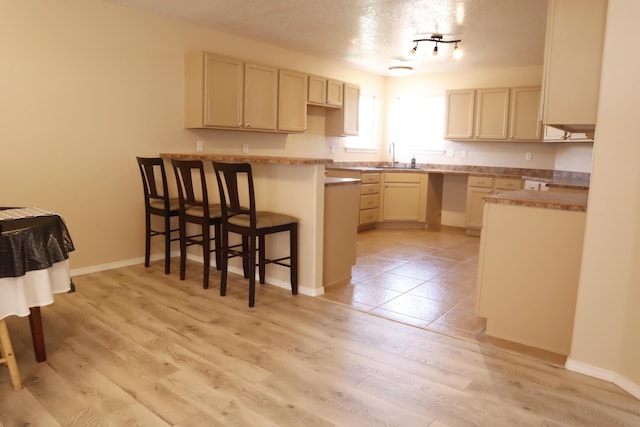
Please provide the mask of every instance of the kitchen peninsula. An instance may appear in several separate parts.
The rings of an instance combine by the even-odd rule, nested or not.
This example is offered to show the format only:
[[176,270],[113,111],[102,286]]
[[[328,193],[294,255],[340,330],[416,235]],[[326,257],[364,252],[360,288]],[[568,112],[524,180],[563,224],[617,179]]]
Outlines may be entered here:
[[[211,195],[218,193],[211,161],[230,162],[244,162],[252,164],[254,179],[256,203],[259,210],[268,210],[285,213],[299,218],[299,292],[308,295],[315,296],[323,294],[323,227],[317,224],[323,224],[324,206],[325,165],[332,162],[332,159],[234,155],[207,153],[161,153],[160,157],[168,160],[175,159],[189,159],[202,160],[210,173],[208,184]],[[289,272],[279,268],[267,269],[267,282],[280,287],[289,288]],[[269,247],[275,251],[288,250],[288,236],[273,235]],[[231,264],[230,269],[235,272],[241,272],[241,266]]]
[[568,192],[546,192],[522,190],[493,195],[485,197],[483,228],[481,236],[477,283],[477,314],[487,318],[486,334],[492,336],[565,355],[569,354],[571,342],[582,254],[587,203],[587,194]]

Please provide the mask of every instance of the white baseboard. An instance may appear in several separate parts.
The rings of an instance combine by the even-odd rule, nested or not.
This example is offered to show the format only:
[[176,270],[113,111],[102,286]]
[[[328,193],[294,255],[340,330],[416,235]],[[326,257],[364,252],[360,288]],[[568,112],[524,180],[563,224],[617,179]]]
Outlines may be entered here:
[[[127,260],[81,268],[71,270],[71,276],[78,276],[119,268],[140,264],[144,263],[144,257]],[[324,294],[324,287],[314,288],[299,286],[297,291],[301,294],[309,296],[319,296]],[[291,289],[290,283],[268,276],[264,278],[267,283],[285,289]],[[189,253],[187,259],[203,264],[203,258]],[[230,266],[229,271],[233,273],[243,275],[242,268]],[[164,260],[164,256],[160,254],[151,256],[150,261]],[[179,250],[170,255],[174,257],[179,256]]]
[[566,369],[572,371],[610,382],[615,384],[638,399],[640,399],[640,385],[635,383],[632,381],[616,372],[604,369],[568,358],[565,364]]

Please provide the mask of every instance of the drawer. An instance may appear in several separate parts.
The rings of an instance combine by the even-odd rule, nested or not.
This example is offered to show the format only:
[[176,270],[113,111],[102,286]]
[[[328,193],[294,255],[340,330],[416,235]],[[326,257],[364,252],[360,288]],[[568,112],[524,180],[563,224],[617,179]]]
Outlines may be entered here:
[[376,222],[379,220],[380,215],[379,208],[375,208],[371,209],[368,209],[360,211],[359,222],[360,225],[365,224]]
[[361,187],[361,194],[363,195],[376,194],[380,193],[380,184],[362,184]]
[[518,178],[495,178],[495,186],[496,190],[508,191],[511,190],[520,190],[522,186],[522,179]]
[[380,202],[380,198],[379,194],[373,194],[371,195],[362,195],[360,198],[360,210],[367,209],[375,208],[379,207]]
[[362,172],[361,177],[362,184],[380,183],[380,173],[363,173]]
[[469,176],[468,179],[468,186],[479,187],[492,188],[493,184],[494,178],[490,177],[480,176]]
[[421,173],[393,173],[385,173],[384,178],[384,182],[393,182],[414,183],[419,183],[421,180]]

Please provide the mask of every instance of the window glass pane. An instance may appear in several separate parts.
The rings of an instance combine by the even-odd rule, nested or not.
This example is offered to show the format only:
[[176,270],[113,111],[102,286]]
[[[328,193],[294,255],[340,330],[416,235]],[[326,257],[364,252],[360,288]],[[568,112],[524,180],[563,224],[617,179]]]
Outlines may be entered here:
[[418,96],[416,97],[403,97],[397,99],[393,109],[392,119],[392,129],[395,129],[395,138],[396,148],[404,152],[414,152],[433,150],[444,150],[444,139],[443,134],[445,101],[443,96]]

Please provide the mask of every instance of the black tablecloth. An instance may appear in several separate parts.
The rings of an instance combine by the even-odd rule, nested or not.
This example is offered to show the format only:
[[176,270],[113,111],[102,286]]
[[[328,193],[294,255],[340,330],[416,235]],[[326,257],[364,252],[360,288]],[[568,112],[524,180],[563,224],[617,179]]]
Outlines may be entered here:
[[50,267],[55,263],[63,261],[69,258],[69,252],[74,251],[74,246],[66,226],[61,217],[57,215],[51,215],[16,219],[4,220],[0,221],[0,277],[18,277],[23,275],[28,271],[45,269]]

